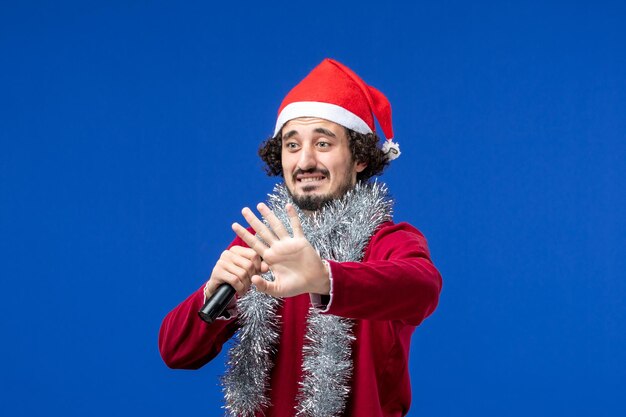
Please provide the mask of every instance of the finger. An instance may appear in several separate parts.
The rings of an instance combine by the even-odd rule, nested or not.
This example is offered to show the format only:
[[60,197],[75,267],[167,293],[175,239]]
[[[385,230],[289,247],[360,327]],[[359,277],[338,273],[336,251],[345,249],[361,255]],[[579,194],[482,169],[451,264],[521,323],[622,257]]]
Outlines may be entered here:
[[234,246],[229,249],[229,252],[233,255],[228,259],[232,259],[236,264],[246,269],[249,269],[249,263],[252,263],[254,270],[257,271],[261,269],[261,265],[262,259],[253,249],[239,246]]
[[211,296],[217,289],[221,284],[227,284],[233,287],[239,295],[243,295],[247,289],[245,284],[235,275],[231,273],[224,270],[222,270],[212,276],[211,278],[206,292]]
[[258,257],[258,254],[252,249],[248,247],[246,247],[235,245],[230,248],[229,251],[234,253],[238,255],[251,260],[256,257]]
[[303,229],[297,212],[295,208],[292,204],[286,204],[286,211],[288,215],[291,226],[295,237],[304,237]]
[[[252,276],[257,274],[257,272],[253,267],[252,262],[244,258],[240,258],[233,260],[224,260],[222,259],[218,260],[217,265],[222,268],[222,270],[235,276],[243,283],[244,287],[249,286]],[[239,261],[242,263],[240,264],[236,263]]]
[[[229,264],[231,264],[245,272],[247,281],[252,276],[258,274],[261,268],[261,261],[259,256],[255,254],[257,260],[257,264],[251,260],[233,253],[231,253],[229,257],[225,258]],[[243,278],[243,276],[239,274],[239,270],[231,269],[227,269],[231,272],[234,273]]]
[[263,257],[264,252],[269,248],[261,242],[258,238],[253,235],[246,229],[238,223],[233,223],[231,227],[234,232],[252,249],[261,257]]
[[248,223],[265,242],[270,245],[277,240],[277,237],[249,208],[245,207],[242,211],[242,214]]
[[256,286],[257,290],[264,293],[267,286],[269,282],[264,279],[260,276],[256,275],[252,277],[252,283]]
[[260,213],[267,221],[271,229],[279,239],[288,238],[290,237],[288,232],[281,221],[277,218],[273,211],[269,209],[266,204],[262,203],[258,203],[257,208]]
[[259,276],[254,276],[252,282],[256,286],[258,291],[275,297],[279,297],[276,283],[265,280]]
[[269,266],[266,262],[262,261],[261,264],[260,269],[261,273],[267,273],[269,270]]

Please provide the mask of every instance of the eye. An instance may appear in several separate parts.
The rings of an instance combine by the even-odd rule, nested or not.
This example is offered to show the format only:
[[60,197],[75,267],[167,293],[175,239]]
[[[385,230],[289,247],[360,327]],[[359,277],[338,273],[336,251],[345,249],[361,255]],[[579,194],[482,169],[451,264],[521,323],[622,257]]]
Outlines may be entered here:
[[320,148],[328,148],[330,147],[330,143],[325,141],[320,141],[315,145]]
[[295,150],[298,148],[298,144],[295,142],[289,142],[285,143],[284,147],[288,150],[293,151],[291,150]]

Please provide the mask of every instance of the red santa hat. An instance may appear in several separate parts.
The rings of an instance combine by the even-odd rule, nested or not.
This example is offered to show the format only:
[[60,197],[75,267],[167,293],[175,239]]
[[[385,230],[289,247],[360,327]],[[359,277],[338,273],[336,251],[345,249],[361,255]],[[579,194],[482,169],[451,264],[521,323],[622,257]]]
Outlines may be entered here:
[[355,73],[351,69],[332,59],[325,59],[288,93],[281,104],[279,110],[274,135],[278,134],[284,124],[290,120],[301,117],[317,117],[331,121],[362,134],[375,132],[374,116],[378,121],[386,140],[382,148],[391,161],[400,155],[399,144],[392,142],[393,134],[390,102],[380,91],[368,85]]

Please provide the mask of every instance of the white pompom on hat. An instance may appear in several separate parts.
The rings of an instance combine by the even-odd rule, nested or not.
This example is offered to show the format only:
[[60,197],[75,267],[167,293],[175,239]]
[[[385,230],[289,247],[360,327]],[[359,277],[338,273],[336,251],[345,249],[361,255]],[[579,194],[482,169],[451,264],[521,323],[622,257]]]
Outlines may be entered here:
[[365,83],[359,76],[346,66],[332,59],[325,59],[288,93],[279,107],[274,136],[278,133],[284,124],[290,120],[301,117],[317,117],[331,121],[362,134],[373,133],[375,130],[374,117],[376,117],[386,139],[382,149],[390,161],[400,156],[399,145],[392,141],[393,135],[391,112],[391,106],[388,100],[381,92]]

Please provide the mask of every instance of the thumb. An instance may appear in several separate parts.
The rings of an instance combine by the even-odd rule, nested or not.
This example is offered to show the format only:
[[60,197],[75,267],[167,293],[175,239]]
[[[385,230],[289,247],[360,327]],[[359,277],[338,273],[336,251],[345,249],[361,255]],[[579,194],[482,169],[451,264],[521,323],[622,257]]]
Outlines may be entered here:
[[265,292],[267,287],[268,282],[259,275],[255,275],[251,277],[252,284],[256,285],[257,290],[261,292]]
[[276,297],[277,289],[276,283],[264,280],[261,276],[256,275],[252,277],[252,283],[256,286],[257,290],[263,293]]

